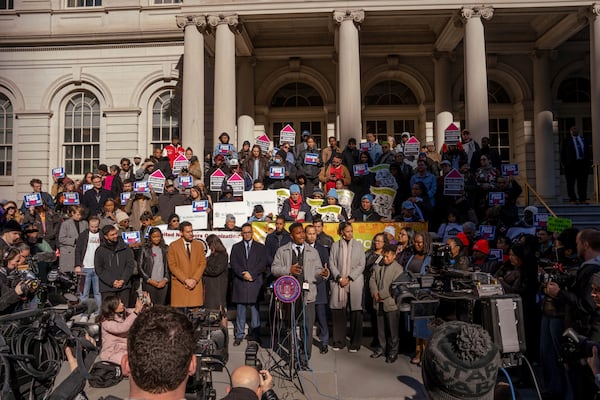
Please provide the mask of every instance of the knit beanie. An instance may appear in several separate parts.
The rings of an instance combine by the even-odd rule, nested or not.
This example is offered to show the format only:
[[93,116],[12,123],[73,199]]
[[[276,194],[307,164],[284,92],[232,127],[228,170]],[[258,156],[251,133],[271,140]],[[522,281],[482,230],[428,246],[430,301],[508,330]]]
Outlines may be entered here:
[[435,400],[476,400],[492,400],[498,372],[501,362],[497,345],[493,343],[489,335],[481,326],[458,321],[451,321],[443,324],[436,328],[423,356],[422,372],[423,382],[430,399]]

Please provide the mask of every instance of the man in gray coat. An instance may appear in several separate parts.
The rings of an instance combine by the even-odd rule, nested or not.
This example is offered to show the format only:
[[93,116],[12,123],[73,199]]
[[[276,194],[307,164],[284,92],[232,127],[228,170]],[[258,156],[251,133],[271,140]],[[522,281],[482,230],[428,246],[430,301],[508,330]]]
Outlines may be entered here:
[[383,250],[383,265],[375,264],[370,279],[369,285],[373,298],[374,307],[377,314],[377,326],[378,338],[383,350],[376,351],[372,354],[371,358],[377,358],[385,354],[386,356],[386,363],[392,363],[396,361],[398,356],[399,340],[400,313],[394,297],[390,294],[390,286],[398,277],[403,271],[403,267],[395,261],[395,257],[396,249],[391,245],[386,245]]
[[298,324],[300,328],[301,336],[298,346],[300,350],[300,367],[308,370],[308,361],[311,355],[312,341],[312,330],[315,320],[315,304],[317,293],[317,284],[323,279],[329,277],[329,270],[323,268],[318,251],[314,248],[305,244],[305,233],[301,223],[292,223],[290,227],[291,242],[284,245],[277,250],[271,268],[272,272],[275,277],[286,275],[291,275],[298,280],[302,288],[302,294],[294,306],[296,314],[293,318],[298,318],[301,310],[304,309],[304,318],[299,318]]

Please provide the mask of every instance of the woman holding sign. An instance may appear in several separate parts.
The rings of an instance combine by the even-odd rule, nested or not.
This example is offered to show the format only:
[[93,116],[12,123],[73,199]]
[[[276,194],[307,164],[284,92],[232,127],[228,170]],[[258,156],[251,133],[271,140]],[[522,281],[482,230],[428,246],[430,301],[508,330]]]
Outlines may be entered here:
[[224,156],[227,161],[234,159],[238,159],[238,154],[234,145],[230,143],[230,137],[228,133],[222,132],[219,137],[219,143],[217,144],[213,153],[213,158],[220,154]]

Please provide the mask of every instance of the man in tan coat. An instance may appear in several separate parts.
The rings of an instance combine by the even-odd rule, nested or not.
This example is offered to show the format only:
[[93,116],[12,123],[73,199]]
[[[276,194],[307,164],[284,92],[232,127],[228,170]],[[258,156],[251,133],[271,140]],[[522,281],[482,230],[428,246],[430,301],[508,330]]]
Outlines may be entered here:
[[201,242],[193,240],[193,229],[190,222],[185,221],[180,224],[181,238],[172,243],[169,247],[168,256],[169,267],[171,274],[171,307],[199,307],[203,305],[203,287],[201,279],[206,267],[205,249]]

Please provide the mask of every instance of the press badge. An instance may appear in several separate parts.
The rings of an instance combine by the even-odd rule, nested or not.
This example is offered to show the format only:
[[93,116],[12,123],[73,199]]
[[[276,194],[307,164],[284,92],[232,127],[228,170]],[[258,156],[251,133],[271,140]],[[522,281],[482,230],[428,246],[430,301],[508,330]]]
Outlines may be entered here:
[[303,281],[302,288],[304,290],[309,290],[309,283],[305,281],[304,283]]

